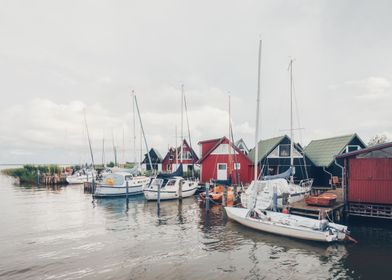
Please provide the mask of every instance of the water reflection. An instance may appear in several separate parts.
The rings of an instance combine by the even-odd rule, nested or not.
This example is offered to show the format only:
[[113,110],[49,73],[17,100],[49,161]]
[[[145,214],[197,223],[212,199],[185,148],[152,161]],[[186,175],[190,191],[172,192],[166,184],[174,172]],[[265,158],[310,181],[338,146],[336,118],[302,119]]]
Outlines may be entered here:
[[77,186],[53,188],[13,185],[9,180],[0,176],[0,223],[2,227],[0,234],[0,278],[30,279],[41,279],[43,274],[48,279],[88,278],[143,279],[220,279],[225,278],[248,279],[316,279],[385,278],[389,277],[389,260],[392,256],[392,228],[378,225],[351,224],[352,235],[359,240],[359,244],[323,244],[296,240],[252,230],[227,219],[224,208],[219,205],[212,205],[208,211],[199,205],[196,198],[161,202],[160,217],[157,216],[157,203],[145,201],[143,195],[129,197],[128,201],[124,198],[117,198],[93,200],[91,196],[83,193],[83,187]]

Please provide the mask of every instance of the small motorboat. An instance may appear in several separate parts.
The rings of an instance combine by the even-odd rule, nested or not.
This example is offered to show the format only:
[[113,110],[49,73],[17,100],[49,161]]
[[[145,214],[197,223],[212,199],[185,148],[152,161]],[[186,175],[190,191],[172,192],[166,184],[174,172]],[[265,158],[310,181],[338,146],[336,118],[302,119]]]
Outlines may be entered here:
[[132,195],[143,194],[143,189],[147,187],[150,182],[150,178],[145,176],[135,176],[128,172],[115,172],[117,173],[107,174],[98,185],[93,195],[95,197],[112,197]]
[[146,188],[144,190],[144,195],[147,200],[158,200],[158,190],[160,194],[160,200],[164,200],[177,199],[181,197],[184,198],[189,197],[194,195],[198,187],[198,181],[194,181],[186,180],[180,176],[173,176],[175,177],[163,178],[158,177],[152,180],[151,184]]
[[229,218],[245,226],[258,230],[288,237],[321,242],[330,242],[347,240],[354,240],[349,237],[349,232],[347,226],[329,222],[326,220],[317,220],[296,215],[287,214],[265,210],[230,207],[224,207]]
[[92,182],[94,176],[94,179],[98,173],[94,170],[89,170],[91,169],[85,170],[87,169],[82,169],[76,172],[72,175],[66,177],[66,180],[68,184],[83,184],[86,182]]
[[305,197],[305,201],[307,205],[317,206],[330,207],[334,205],[336,201],[337,197],[337,195],[336,194],[325,192],[327,193],[323,193],[317,196],[309,196]]
[[[221,185],[217,185],[219,186],[214,186],[212,190],[210,191],[209,192],[209,199],[215,202],[222,202],[224,191],[225,186]],[[227,202],[233,202],[234,200],[234,194],[233,187],[228,187],[227,192]],[[204,201],[206,198],[206,192],[204,191],[199,194],[199,197]]]

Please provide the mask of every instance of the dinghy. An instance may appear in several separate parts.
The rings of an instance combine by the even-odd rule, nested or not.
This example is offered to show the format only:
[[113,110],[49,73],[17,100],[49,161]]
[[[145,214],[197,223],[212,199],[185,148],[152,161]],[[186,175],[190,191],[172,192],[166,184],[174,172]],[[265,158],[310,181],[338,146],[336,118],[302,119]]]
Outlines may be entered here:
[[294,215],[286,214],[264,210],[229,207],[224,207],[229,218],[245,226],[258,230],[270,233],[299,239],[323,242],[329,242],[342,241],[349,238],[348,233],[347,226],[328,222],[327,220],[317,220]]

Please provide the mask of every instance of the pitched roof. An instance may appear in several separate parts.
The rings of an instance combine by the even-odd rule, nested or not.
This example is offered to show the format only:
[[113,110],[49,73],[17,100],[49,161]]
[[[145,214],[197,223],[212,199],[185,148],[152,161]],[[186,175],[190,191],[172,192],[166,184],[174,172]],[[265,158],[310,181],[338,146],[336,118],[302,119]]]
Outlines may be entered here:
[[[336,156],[336,158],[344,158],[357,156],[357,155],[369,153],[375,151],[382,150],[388,148],[392,148],[392,142],[387,142],[389,143],[384,143],[373,146],[359,150],[351,152]],[[388,153],[387,151],[386,153]]]
[[243,148],[245,148],[248,152],[249,150],[245,142],[241,137],[240,139],[236,141],[234,145],[240,148],[240,147],[242,143]]
[[306,156],[317,166],[328,167],[333,163],[335,156],[340,154],[349,143],[356,137],[362,142],[360,138],[355,134],[347,135],[329,138],[316,140],[312,140],[306,147],[304,151]]
[[[258,141],[258,161],[262,160],[265,157],[272,152],[275,147],[286,137],[288,137],[287,135],[283,135],[285,136],[281,136]],[[248,156],[254,163],[255,159],[255,148],[254,148],[249,152]]]
[[236,146],[226,137],[224,135],[222,138],[218,139],[213,139],[199,142],[199,144],[202,143],[211,142],[216,141],[216,144],[208,151],[205,154],[201,159],[199,159],[197,163],[200,164],[217,148],[220,144],[226,140],[230,143],[232,148],[239,154],[241,154],[250,161],[250,159]]

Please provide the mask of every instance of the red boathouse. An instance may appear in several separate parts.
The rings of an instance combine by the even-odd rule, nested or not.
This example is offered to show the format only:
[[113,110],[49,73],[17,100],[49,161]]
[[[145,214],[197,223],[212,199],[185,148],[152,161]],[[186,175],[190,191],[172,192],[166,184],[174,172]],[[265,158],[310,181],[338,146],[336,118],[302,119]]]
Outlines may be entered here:
[[344,181],[345,191],[344,191],[348,214],[354,216],[385,218],[392,219],[392,142],[367,148],[357,151],[337,156],[336,159],[344,159]]
[[198,162],[200,165],[200,181],[203,183],[209,182],[211,179],[216,180],[228,180],[231,176],[232,183],[237,184],[237,175],[238,173],[239,182],[243,184],[247,184],[251,182],[253,177],[253,162],[237,147],[226,137],[222,137],[222,138],[207,140],[199,142],[201,154],[201,158]]
[[[180,146],[176,148],[170,147],[168,152],[162,161],[162,171],[170,173],[175,171],[177,168],[181,161],[181,146]],[[186,140],[184,139],[182,145],[183,143],[183,150],[184,154],[182,158],[183,168],[183,170],[187,172],[191,172],[193,168],[198,169],[195,165],[198,160],[198,157],[194,151],[190,146]]]

